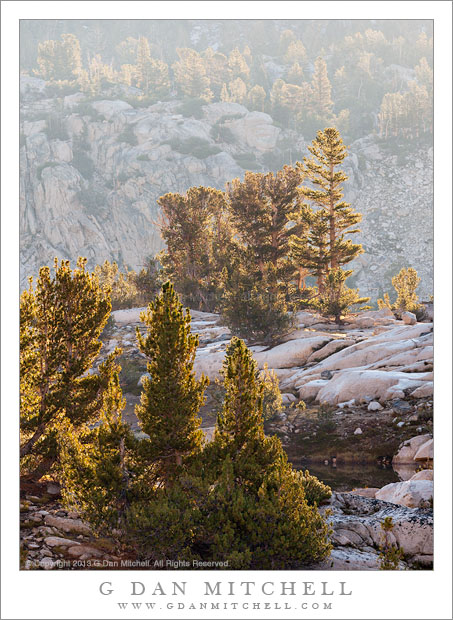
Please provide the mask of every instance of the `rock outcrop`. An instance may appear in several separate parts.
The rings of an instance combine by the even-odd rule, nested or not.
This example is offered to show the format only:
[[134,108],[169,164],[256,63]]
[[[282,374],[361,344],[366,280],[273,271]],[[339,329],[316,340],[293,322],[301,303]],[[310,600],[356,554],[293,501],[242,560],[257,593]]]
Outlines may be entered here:
[[[147,257],[162,249],[163,245],[157,224],[159,213],[156,198],[167,192],[184,192],[191,186],[206,185],[222,189],[227,181],[243,176],[249,157],[256,158],[255,168],[264,172],[274,167],[269,157],[278,159],[288,143],[306,151],[306,140],[291,130],[281,130],[267,113],[247,110],[243,105],[223,102],[205,105],[202,119],[184,117],[179,111],[182,102],[171,101],[137,109],[122,99],[86,101],[81,92],[59,99],[46,97],[46,83],[23,75],[21,79],[22,104],[21,108],[20,191],[21,285],[44,264],[51,264],[55,256],[75,261],[78,255],[87,256],[90,268],[108,258],[138,271]],[[403,162],[395,155],[384,154],[372,135],[352,143],[344,168],[350,179],[345,186],[345,196],[363,216],[359,241],[364,243],[366,252],[352,263],[355,273],[349,284],[360,287],[361,293],[375,298],[391,288],[391,277],[403,267],[411,264],[421,276],[420,294],[427,299],[432,290],[432,267],[425,257],[431,255],[433,240],[430,212],[432,208],[432,149],[415,151]],[[224,123],[233,139],[225,142],[211,135],[216,122]]]

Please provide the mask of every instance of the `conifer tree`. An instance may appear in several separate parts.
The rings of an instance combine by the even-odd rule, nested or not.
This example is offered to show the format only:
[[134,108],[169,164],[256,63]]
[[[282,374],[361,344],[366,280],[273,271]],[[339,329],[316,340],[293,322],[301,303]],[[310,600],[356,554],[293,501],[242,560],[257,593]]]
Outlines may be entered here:
[[227,195],[229,208],[234,226],[243,242],[253,249],[257,268],[264,273],[265,263],[269,261],[277,271],[282,258],[288,254],[289,241],[290,235],[296,233],[296,229],[289,229],[288,224],[290,217],[300,206],[300,194],[298,188],[302,181],[303,174],[300,168],[294,168],[290,166],[285,166],[275,174],[271,172],[264,174],[260,173],[246,172],[243,181],[235,179],[227,185]]
[[294,62],[286,75],[286,82],[293,85],[302,86],[304,79],[304,75],[303,70],[298,62]]
[[230,82],[228,87],[229,93],[228,101],[235,103],[239,103],[241,104],[245,102],[247,94],[247,89],[246,85],[242,79],[239,77],[234,80]]
[[290,63],[292,64],[297,63],[302,66],[306,63],[307,59],[307,55],[306,50],[303,44],[299,39],[294,41],[290,42],[285,54],[284,59],[286,63]]
[[[363,304],[369,301],[369,297],[360,297],[358,289],[350,289],[345,284],[346,279],[353,273],[352,270],[343,270],[340,268],[334,268],[329,270],[323,284],[320,294],[312,301],[311,305],[327,316],[333,316],[338,324],[342,323],[341,317],[353,306]],[[368,307],[363,306],[359,309],[367,309]]]
[[311,85],[313,93],[312,108],[314,115],[323,120],[328,120],[332,114],[333,104],[331,97],[331,85],[328,76],[326,63],[320,56],[315,60],[314,69]]
[[146,94],[158,97],[164,96],[168,94],[170,86],[168,71],[168,66],[163,62],[151,57],[149,43],[146,37],[141,36],[139,39],[137,54],[137,86],[142,89]]
[[95,419],[106,383],[105,377],[94,374],[87,374],[98,354],[102,344],[99,337],[107,321],[111,308],[109,292],[100,286],[96,277],[86,271],[86,259],[79,258],[76,269],[71,271],[69,261],[55,262],[55,274],[52,278],[49,267],[41,267],[35,290],[31,278],[29,289],[22,294],[20,307],[21,319],[20,337],[21,341],[21,438],[20,457],[26,461],[34,460],[38,465],[42,476],[58,458],[55,427],[57,422],[66,419],[76,428]]
[[228,64],[233,80],[240,78],[243,82],[247,82],[249,78],[250,73],[250,69],[246,62],[244,57],[241,53],[238,48],[234,48],[229,55],[228,60]]
[[262,112],[264,111],[264,107],[266,98],[266,94],[265,89],[258,85],[254,85],[249,91],[247,97],[248,102],[248,106],[251,111],[256,110]]
[[316,137],[308,148],[312,155],[312,159],[304,158],[303,168],[306,179],[310,182],[310,186],[302,187],[302,193],[316,208],[318,220],[317,224],[322,231],[324,223],[328,223],[329,234],[328,239],[327,254],[325,250],[325,239],[322,234],[319,243],[319,257],[320,265],[317,269],[318,277],[322,281],[322,272],[325,267],[326,257],[328,261],[328,269],[335,269],[351,261],[363,251],[362,246],[354,243],[349,239],[345,239],[345,235],[349,235],[359,231],[351,228],[361,220],[361,214],[353,212],[349,204],[341,200],[343,196],[341,185],[347,179],[347,175],[337,168],[347,156],[347,152],[339,133],[335,128],[328,128],[323,131],[318,131]]
[[82,67],[80,44],[76,36],[72,34],[61,34],[61,41],[55,40],[49,40],[38,44],[38,54],[37,61],[41,75],[46,79],[51,81],[68,80],[72,81],[76,79]]
[[202,54],[203,61],[207,77],[209,80],[210,89],[211,89],[215,97],[219,97],[223,84],[227,83],[231,81],[231,70],[228,64],[228,58],[223,54],[214,50],[209,46]]
[[421,280],[419,278],[416,270],[412,268],[403,268],[397,275],[392,278],[392,283],[397,293],[397,298],[394,305],[394,308],[400,311],[409,311],[414,312],[420,309],[419,299],[416,293],[416,290]]
[[208,102],[212,99],[212,92],[209,87],[210,85],[203,60],[199,53],[190,48],[178,48],[177,52],[179,60],[172,66],[176,83],[181,93],[186,96],[192,98],[198,98]]
[[215,481],[201,511],[206,515],[201,524],[207,556],[227,559],[231,568],[289,568],[297,564],[319,560],[329,553],[330,547],[327,536],[328,528],[315,506],[309,506],[305,498],[303,476],[293,471],[279,440],[275,437],[266,437],[263,428],[263,383],[259,376],[256,363],[242,340],[233,338],[228,348],[223,369],[225,393],[224,405],[218,418],[213,441],[205,451],[205,457],[210,459],[211,479]]
[[100,367],[99,371],[106,384],[99,412],[99,424],[91,429],[86,425],[78,430],[67,420],[62,421],[58,428],[58,441],[61,458],[59,470],[63,489],[62,493],[65,504],[69,507],[74,508],[93,526],[97,533],[112,536],[117,528],[124,528],[128,509],[134,495],[134,486],[137,480],[136,462],[134,446],[135,441],[129,426],[122,421],[121,413],[124,408],[125,403],[119,383],[119,374],[120,368],[115,362],[115,358],[122,350],[117,350]]
[[185,313],[171,283],[167,282],[162,288],[161,292],[141,315],[141,320],[147,325],[147,333],[144,338],[137,327],[137,338],[139,350],[148,358],[147,368],[150,376],[144,378],[141,403],[136,406],[136,413],[143,432],[148,435],[149,440],[144,440],[146,457],[153,465],[157,481],[166,486],[171,486],[191,458],[197,455],[201,449],[203,433],[200,428],[201,419],[197,416],[204,399],[204,392],[209,380],[203,376],[197,381],[193,368],[198,340],[198,336],[190,333],[190,314],[187,308]]
[[191,187],[185,195],[170,193],[159,198],[158,203],[162,210],[162,236],[168,248],[161,254],[161,259],[166,275],[176,283],[178,291],[184,295],[185,303],[197,304],[205,310],[212,310],[217,290],[216,281],[224,265],[227,246],[230,234],[224,194],[220,190],[202,187]]

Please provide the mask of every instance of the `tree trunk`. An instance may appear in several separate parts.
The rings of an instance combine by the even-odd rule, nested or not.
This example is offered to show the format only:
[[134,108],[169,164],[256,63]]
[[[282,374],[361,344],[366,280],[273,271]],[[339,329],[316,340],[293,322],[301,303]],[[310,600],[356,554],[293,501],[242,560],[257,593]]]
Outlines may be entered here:
[[30,453],[36,443],[41,437],[44,433],[46,428],[46,424],[42,422],[38,427],[33,435],[25,444],[20,447],[20,458],[22,458]]

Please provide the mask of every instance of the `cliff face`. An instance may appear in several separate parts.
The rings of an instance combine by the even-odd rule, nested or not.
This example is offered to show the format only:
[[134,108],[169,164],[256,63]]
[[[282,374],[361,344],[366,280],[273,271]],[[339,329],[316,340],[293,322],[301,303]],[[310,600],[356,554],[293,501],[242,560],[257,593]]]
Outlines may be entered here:
[[[264,171],[279,168],[289,147],[297,158],[308,153],[304,138],[296,133],[279,129],[268,114],[250,111],[237,103],[216,103],[205,106],[200,120],[179,114],[180,102],[173,101],[136,109],[124,100],[103,100],[85,103],[80,93],[59,99],[38,99],[30,89],[42,89],[42,81],[27,78],[28,95],[22,104],[21,141],[20,230],[21,240],[21,284],[25,284],[27,276],[36,275],[40,265],[52,263],[54,257],[76,259],[78,255],[87,256],[90,268],[107,259],[137,270],[145,260],[163,247],[159,231],[157,198],[167,192],[183,192],[191,186],[206,185],[222,189],[227,181],[243,175],[246,168]],[[346,197],[363,216],[360,239],[367,251],[352,264],[356,272],[349,282],[374,298],[391,287],[391,277],[403,266],[415,267],[422,279],[419,291],[422,297],[430,295],[432,286],[432,149],[410,151],[406,154],[387,152],[371,135],[350,145],[350,154],[345,169],[350,178],[346,187]]]

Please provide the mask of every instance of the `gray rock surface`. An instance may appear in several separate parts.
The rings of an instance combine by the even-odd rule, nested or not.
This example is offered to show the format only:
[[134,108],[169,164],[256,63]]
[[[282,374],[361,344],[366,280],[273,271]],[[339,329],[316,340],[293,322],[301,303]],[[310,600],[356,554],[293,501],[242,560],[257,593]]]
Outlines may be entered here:
[[[47,117],[60,115],[57,99],[28,99],[22,106],[22,131],[24,138],[20,154],[21,181],[20,194],[21,282],[24,287],[28,276],[36,274],[42,264],[51,264],[55,256],[75,260],[79,254],[87,256],[90,268],[108,258],[136,270],[140,269],[146,257],[161,250],[163,245],[156,223],[158,216],[157,198],[167,192],[184,192],[193,185],[206,185],[223,189],[227,181],[245,174],[233,157],[247,152],[254,153],[264,172],[268,170],[262,159],[262,154],[280,151],[280,142],[291,141],[296,145],[305,144],[303,137],[276,127],[271,117],[261,112],[250,112],[242,105],[222,102],[204,106],[203,119],[186,118],[177,112],[181,102],[171,101],[136,110],[123,100],[98,100],[84,105],[81,92],[64,98],[60,135],[56,136],[49,131]],[[391,277],[408,264],[415,267],[421,279],[419,294],[426,299],[432,292],[432,267],[425,257],[431,255],[433,240],[430,214],[432,207],[432,149],[412,152],[402,164],[395,155],[384,154],[371,136],[353,142],[344,168],[350,179],[345,186],[345,196],[363,216],[359,241],[364,243],[366,252],[351,263],[356,272],[349,283],[374,300],[385,291],[391,291]],[[189,139],[205,140],[206,145],[219,147],[220,152],[199,158],[180,152],[179,147]],[[226,122],[235,137],[235,143],[214,143],[210,133],[213,124],[225,116],[239,116]],[[42,98],[45,88],[44,80],[23,76],[21,80],[21,92],[36,92]]]

